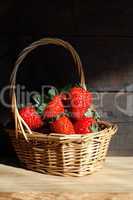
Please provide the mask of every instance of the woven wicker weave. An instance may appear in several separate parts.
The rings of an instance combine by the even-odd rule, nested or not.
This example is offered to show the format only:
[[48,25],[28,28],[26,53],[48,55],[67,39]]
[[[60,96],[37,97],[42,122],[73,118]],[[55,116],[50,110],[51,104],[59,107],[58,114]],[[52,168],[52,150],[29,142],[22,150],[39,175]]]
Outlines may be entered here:
[[56,175],[69,176],[83,176],[91,173],[102,167],[103,162],[106,156],[110,140],[113,134],[115,134],[117,130],[117,126],[111,124],[107,122],[99,122],[99,124],[103,129],[102,131],[95,133],[82,135],[78,134],[70,135],[64,135],[55,133],[45,134],[40,133],[31,131],[19,114],[16,101],[16,97],[15,90],[17,70],[24,59],[31,51],[38,47],[42,45],[46,45],[51,44],[62,46],[70,52],[73,58],[79,74],[81,84],[85,89],[85,80],[81,61],[77,53],[73,47],[69,43],[59,39],[45,38],[33,43],[28,47],[23,50],[16,61],[14,69],[12,73],[11,80],[12,110],[14,115],[15,123],[15,131],[10,130],[9,132],[13,145],[20,160],[24,167],[31,170],[36,171],[43,173],[47,173]]

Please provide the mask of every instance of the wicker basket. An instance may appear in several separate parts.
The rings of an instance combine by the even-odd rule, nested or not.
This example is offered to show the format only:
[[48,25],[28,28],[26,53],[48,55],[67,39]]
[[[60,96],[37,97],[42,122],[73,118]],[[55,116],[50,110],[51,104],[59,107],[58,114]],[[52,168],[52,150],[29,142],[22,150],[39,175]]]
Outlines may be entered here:
[[102,131],[95,133],[82,135],[78,134],[70,135],[64,135],[55,133],[45,134],[40,133],[31,131],[19,114],[16,101],[15,87],[16,83],[16,77],[19,66],[27,55],[29,53],[36,48],[42,45],[46,45],[51,44],[62,46],[68,50],[69,50],[73,58],[79,74],[80,78],[81,85],[85,88],[85,80],[81,62],[79,57],[77,53],[73,47],[69,43],[59,39],[45,38],[33,43],[28,47],[23,50],[16,61],[14,69],[12,73],[11,80],[12,110],[14,115],[15,123],[15,131],[11,130],[9,132],[12,142],[18,157],[25,168],[38,172],[64,176],[82,176],[90,174],[102,167],[104,161],[107,153],[108,148],[112,135],[116,133],[118,127],[107,122],[99,122],[99,123],[103,129]]

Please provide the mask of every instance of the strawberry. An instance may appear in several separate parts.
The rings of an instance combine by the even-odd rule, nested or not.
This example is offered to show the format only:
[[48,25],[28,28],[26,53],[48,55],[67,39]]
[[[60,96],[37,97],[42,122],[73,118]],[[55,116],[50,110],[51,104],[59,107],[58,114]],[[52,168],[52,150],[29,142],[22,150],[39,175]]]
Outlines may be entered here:
[[60,117],[54,121],[52,122],[51,123],[51,128],[55,133],[66,134],[73,134],[75,133],[74,128],[72,123],[69,119],[69,118],[65,116],[62,116]]
[[44,110],[44,118],[51,118],[55,117],[60,114],[64,113],[64,108],[63,104],[59,95],[54,96],[53,98],[48,104]]
[[83,88],[79,87],[73,87],[70,91],[71,105],[72,117],[78,120],[79,119],[81,119],[84,115],[84,114],[91,105],[92,103],[92,93],[88,91]]
[[83,118],[75,122],[74,127],[76,135],[77,134],[84,134],[91,133],[94,131],[90,128],[95,124],[96,124],[96,122],[93,118],[89,117],[83,117]]
[[36,107],[29,105],[31,106],[27,106],[20,109],[19,112],[20,115],[27,124],[29,127],[30,128],[33,130],[37,129],[41,127],[42,127],[43,123],[43,122],[40,115],[38,114],[35,108]]

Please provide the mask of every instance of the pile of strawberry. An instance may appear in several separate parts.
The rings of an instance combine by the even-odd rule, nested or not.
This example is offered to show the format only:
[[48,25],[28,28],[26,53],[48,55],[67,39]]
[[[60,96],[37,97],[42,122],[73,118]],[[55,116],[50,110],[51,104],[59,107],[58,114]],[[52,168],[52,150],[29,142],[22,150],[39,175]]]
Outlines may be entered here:
[[79,86],[74,86],[76,87],[71,87],[67,93],[65,92],[60,92],[59,94],[55,94],[46,104],[45,100],[40,102],[35,105],[31,104],[20,109],[19,108],[19,113],[23,119],[31,129],[32,130],[37,130],[44,127],[46,128],[46,125],[49,129],[49,132],[51,132],[63,134],[86,134],[98,131],[100,127],[99,128],[98,121],[97,123],[99,117],[97,113],[97,112],[92,109],[92,103],[93,99],[92,94],[91,92]]

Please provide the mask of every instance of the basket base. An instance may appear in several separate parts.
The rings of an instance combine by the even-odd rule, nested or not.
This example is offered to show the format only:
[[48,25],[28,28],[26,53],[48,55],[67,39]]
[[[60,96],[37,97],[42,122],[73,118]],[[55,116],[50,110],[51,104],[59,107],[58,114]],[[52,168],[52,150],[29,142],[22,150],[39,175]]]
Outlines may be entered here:
[[58,172],[57,169],[53,169],[49,170],[46,168],[45,170],[42,165],[42,168],[37,166],[35,167],[36,166],[32,166],[28,164],[27,165],[23,163],[21,163],[21,167],[28,170],[34,171],[39,173],[53,175],[57,176],[70,177],[68,176],[73,177],[80,177],[90,175],[102,169],[104,165],[105,160],[105,159],[98,162],[97,163],[97,164],[88,170],[86,170],[80,169],[79,172],[74,172],[76,171],[70,170],[63,171]]

